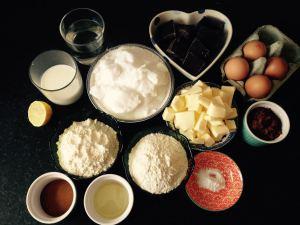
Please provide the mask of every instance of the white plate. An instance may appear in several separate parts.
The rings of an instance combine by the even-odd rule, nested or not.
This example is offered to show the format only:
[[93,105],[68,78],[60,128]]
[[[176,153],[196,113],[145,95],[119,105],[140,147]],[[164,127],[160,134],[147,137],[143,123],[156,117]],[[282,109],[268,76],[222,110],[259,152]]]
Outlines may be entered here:
[[[164,57],[180,72],[190,80],[197,80],[209,70],[225,51],[232,37],[233,30],[232,25],[229,19],[223,14],[215,10],[207,9],[205,10],[201,10],[190,13],[179,11],[172,10],[159,13],[151,20],[149,27],[149,33],[151,41],[156,50]],[[225,42],[222,48],[218,54],[215,58],[201,73],[196,76],[193,75],[181,67],[175,62],[157,45],[153,39],[153,36],[158,26],[162,23],[172,20],[175,22],[188,25],[196,25],[204,16],[208,16],[213,17],[222,21],[225,23],[224,29],[226,34]]]

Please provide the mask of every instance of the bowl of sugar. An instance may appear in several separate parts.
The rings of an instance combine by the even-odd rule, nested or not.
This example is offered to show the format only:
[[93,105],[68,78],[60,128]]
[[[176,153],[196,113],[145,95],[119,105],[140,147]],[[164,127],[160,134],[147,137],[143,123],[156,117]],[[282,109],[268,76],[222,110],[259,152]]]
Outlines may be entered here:
[[88,73],[86,84],[89,98],[95,108],[112,116],[120,122],[131,123],[144,121],[153,117],[162,111],[169,102],[172,96],[174,88],[174,79],[172,71],[165,59],[152,49],[139,44],[124,44],[112,48],[103,53],[96,61],[90,69]]

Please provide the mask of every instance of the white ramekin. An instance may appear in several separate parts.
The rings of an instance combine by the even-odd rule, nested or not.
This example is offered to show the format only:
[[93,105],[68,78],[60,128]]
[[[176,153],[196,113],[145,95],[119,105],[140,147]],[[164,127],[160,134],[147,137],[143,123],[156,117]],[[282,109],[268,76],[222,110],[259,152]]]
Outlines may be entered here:
[[[103,225],[113,225],[119,223],[125,219],[129,214],[133,206],[134,198],[133,192],[131,187],[127,181],[122,177],[114,174],[107,174],[99,177],[94,180],[88,187],[85,193],[84,198],[84,207],[86,212],[90,219],[94,221],[95,223]],[[122,215],[114,219],[109,220],[100,216],[96,211],[94,207],[94,196],[96,191],[100,185],[109,181],[114,181],[118,182],[125,187],[128,193],[128,199],[129,199],[127,208],[126,209]]]
[[[75,186],[73,182],[69,177],[62,173],[56,172],[49,172],[44,174],[43,174],[34,180],[34,181],[29,188],[27,194],[26,198],[26,202],[27,208],[32,217],[36,220],[42,223],[49,224],[57,223],[57,222],[61,221],[68,216],[73,209],[75,205],[77,194]],[[62,179],[68,182],[71,186],[73,193],[73,200],[69,209],[62,215],[58,217],[54,217],[47,214],[42,208],[40,201],[40,196],[42,191],[46,185],[52,181],[56,180],[58,179]]]

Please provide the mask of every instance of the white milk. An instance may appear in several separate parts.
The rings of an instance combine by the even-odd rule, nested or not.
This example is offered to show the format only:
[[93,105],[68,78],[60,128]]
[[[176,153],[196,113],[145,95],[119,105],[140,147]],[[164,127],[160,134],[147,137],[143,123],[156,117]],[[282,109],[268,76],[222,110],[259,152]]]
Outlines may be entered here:
[[[51,101],[59,105],[68,105],[73,103],[80,98],[83,91],[83,85],[81,76],[79,70],[76,74],[76,70],[70,66],[66,65],[55,65],[46,70],[43,74],[41,78],[41,88],[45,89],[47,90],[41,90],[44,95]],[[76,77],[74,79],[75,73]]]

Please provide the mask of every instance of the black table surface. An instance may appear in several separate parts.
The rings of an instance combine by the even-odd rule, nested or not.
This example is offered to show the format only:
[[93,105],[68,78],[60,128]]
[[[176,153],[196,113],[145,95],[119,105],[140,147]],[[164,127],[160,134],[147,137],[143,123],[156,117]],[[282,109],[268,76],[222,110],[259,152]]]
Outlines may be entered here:
[[[79,101],[69,106],[60,106],[50,103],[54,111],[54,115],[49,124],[41,128],[34,128],[27,120],[27,108],[33,100],[42,100],[49,102],[31,83],[28,77],[28,66],[35,56],[45,50],[54,49],[68,50],[58,31],[59,21],[64,14],[72,8],[89,7],[98,11],[103,15],[106,25],[106,40],[109,46],[125,43],[139,43],[152,47],[148,32],[148,25],[153,16],[165,10],[174,9],[190,12],[205,8],[220,10],[231,19],[234,30],[232,39],[228,48],[221,58],[203,77],[204,81],[221,83],[219,66],[223,59],[228,55],[259,26],[272,23],[296,42],[300,43],[300,32],[297,5],[291,1],[272,2],[256,1],[139,1],[135,3],[131,1],[114,1],[84,1],[79,4],[72,2],[38,1],[32,5],[25,1],[22,5],[17,4],[1,9],[9,13],[1,26],[5,41],[1,43],[2,54],[1,65],[4,70],[1,75],[0,106],[0,225],[39,224],[27,212],[25,200],[27,190],[34,179],[45,172],[56,171],[48,146],[49,139],[57,127],[59,121],[72,114],[94,109],[85,92]],[[297,211],[292,209],[300,209],[298,183],[299,177],[299,97],[298,91],[300,71],[298,71],[269,99],[283,106],[290,118],[292,128],[287,138],[280,143],[260,148],[253,148],[244,143],[239,133],[228,145],[219,150],[233,158],[240,167],[244,180],[244,188],[241,198],[234,207],[222,212],[210,212],[200,209],[189,200],[184,188],[180,188],[170,194],[162,196],[152,196],[134,188],[135,201],[134,206],[128,218],[122,224],[250,224],[271,224],[272,220],[283,221],[287,224],[297,224]],[[74,210],[61,224],[94,224],[86,215],[83,206],[83,195],[90,181],[74,181],[78,191],[78,201]],[[121,129],[125,137],[125,146],[136,132],[155,125],[164,125],[160,114],[151,120],[135,124],[121,124]],[[109,172],[125,176],[121,160],[120,158]],[[237,95],[237,100],[241,119],[245,108],[250,104]],[[176,86],[188,80],[173,68],[176,82]],[[89,67],[80,65],[80,70],[85,81]]]

